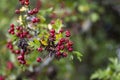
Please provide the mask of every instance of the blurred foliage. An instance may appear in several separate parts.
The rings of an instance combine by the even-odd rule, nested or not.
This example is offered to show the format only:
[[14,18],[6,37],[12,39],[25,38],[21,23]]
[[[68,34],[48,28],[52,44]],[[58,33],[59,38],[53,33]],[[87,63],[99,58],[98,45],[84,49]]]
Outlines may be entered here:
[[[74,49],[81,52],[83,56],[81,64],[76,58],[73,59],[73,62],[70,62],[70,61],[66,59],[62,59],[59,61],[54,61],[42,70],[42,72],[36,74],[31,72],[34,70],[30,67],[29,68],[29,72],[20,70],[22,66],[20,66],[16,63],[14,55],[10,54],[5,45],[6,43],[7,30],[10,23],[15,23],[14,20],[15,22],[17,16],[15,15],[14,14],[14,10],[19,7],[19,5],[17,1],[13,0],[7,1],[9,0],[1,0],[0,5],[0,20],[1,18],[0,25],[0,46],[0,75],[6,76],[7,75],[9,79],[7,80],[13,80],[16,78],[23,78],[20,80],[29,80],[33,78],[39,78],[35,80],[49,80],[48,76],[52,76],[50,75],[49,74],[49,69],[53,68],[53,74],[57,74],[54,77],[59,80],[89,80],[92,73],[98,69],[101,68],[105,67],[109,63],[108,58],[111,57],[116,57],[116,50],[119,45],[120,41],[120,27],[119,18],[120,20],[119,12],[113,8],[116,4],[113,5],[112,2],[116,2],[113,0],[114,1],[111,0],[111,4],[104,4],[109,0],[51,0],[53,1],[47,0],[41,0],[42,4],[41,5],[40,10],[49,9],[47,8],[54,7],[52,8],[56,11],[54,13],[56,14],[58,18],[62,19],[65,25],[69,29],[73,32],[72,35],[72,39],[74,42]],[[111,61],[114,63],[107,66],[109,67],[105,70],[101,70],[97,72],[96,71],[95,78],[101,79],[112,78],[111,80],[118,80],[119,76],[120,75],[116,72],[119,71],[118,65],[119,66],[116,59]],[[8,71],[6,68],[6,64],[8,60],[9,61],[13,62],[15,67],[12,71]],[[32,6],[34,6],[35,5],[37,0],[31,0],[32,2]],[[49,16],[46,16],[47,19],[50,20]],[[101,77],[99,76],[97,75],[101,75]],[[32,76],[30,75],[33,74]],[[54,72],[55,69],[55,73]]]
[[114,58],[116,59],[110,58],[111,65],[110,63],[105,70],[100,69],[98,70],[93,74],[92,73],[91,79],[105,80],[119,80],[120,78],[120,65],[118,61],[118,59]]

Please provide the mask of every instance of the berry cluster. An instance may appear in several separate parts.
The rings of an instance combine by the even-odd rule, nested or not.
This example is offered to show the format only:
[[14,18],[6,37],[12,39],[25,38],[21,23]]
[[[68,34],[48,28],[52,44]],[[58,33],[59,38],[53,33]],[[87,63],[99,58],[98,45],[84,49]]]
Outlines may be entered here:
[[[59,59],[63,57],[67,57],[68,53],[73,51],[73,42],[69,40],[71,35],[70,31],[66,30],[65,32],[61,27],[59,29],[53,28],[53,27],[49,29],[49,28],[45,26],[46,27],[40,27],[36,25],[41,24],[41,21],[39,17],[37,16],[39,11],[37,8],[31,9],[28,7],[29,3],[29,0],[19,0],[19,1],[22,6],[23,10],[20,9],[15,11],[15,13],[20,15],[20,19],[18,21],[18,25],[16,26],[13,24],[10,25],[10,29],[8,31],[9,34],[15,37],[14,39],[9,40],[7,44],[7,48],[11,50],[12,53],[16,54],[18,61],[21,64],[25,64],[27,63],[26,59],[27,55],[33,51],[37,50],[37,51],[41,53],[45,51],[49,52],[46,55],[53,56],[54,54],[55,58]],[[38,56],[36,59],[37,62],[41,62],[43,61],[43,57]],[[52,20],[51,20],[50,24],[47,24],[53,26],[55,25],[56,27],[56,21]],[[34,43],[34,39],[35,40],[39,43],[35,45],[34,44],[30,44],[31,42]],[[37,45],[37,47],[35,46]]]
[[[66,32],[65,30],[65,36],[61,37],[57,42],[58,43],[55,43],[56,39],[56,35],[60,34],[64,35],[64,32],[61,28],[61,31],[60,29],[58,33],[54,31],[56,30],[52,29],[50,31],[50,35],[49,40],[52,44],[50,47],[52,52],[54,52],[57,59],[60,59],[62,57],[67,57],[67,52],[72,52],[73,50],[72,45],[73,45],[72,41],[69,40],[70,34],[71,33],[67,30]],[[48,47],[50,45],[49,43]]]
[[20,4],[23,5],[27,5],[28,7],[29,3],[29,0],[19,0]]

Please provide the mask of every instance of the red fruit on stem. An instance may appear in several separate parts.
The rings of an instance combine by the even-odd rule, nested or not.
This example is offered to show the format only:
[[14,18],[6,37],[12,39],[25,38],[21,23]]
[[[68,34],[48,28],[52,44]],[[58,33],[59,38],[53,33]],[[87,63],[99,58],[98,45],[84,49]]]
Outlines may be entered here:
[[57,51],[60,51],[60,46],[57,46],[56,50],[57,48]]
[[65,31],[62,29],[60,29],[59,32],[62,33]]
[[20,64],[26,64],[26,61],[24,60],[19,60]]
[[61,38],[60,41],[61,42],[65,42],[65,38]]
[[69,43],[68,41],[68,46],[72,46],[73,44],[74,43],[70,41]]
[[21,55],[24,56],[25,52],[24,50],[21,50]]
[[61,54],[62,53],[58,51],[57,53],[56,51],[56,56],[58,56],[58,58]]
[[29,2],[29,0],[24,0],[27,2]]
[[32,22],[35,23],[36,23],[36,18],[32,19]]
[[20,38],[24,38],[24,36],[21,32],[20,37]]
[[66,35],[66,37],[70,37],[71,36],[70,31],[67,30],[65,33]]
[[62,51],[64,49],[64,45],[61,45],[60,48]]
[[51,38],[52,37],[55,37],[55,34],[54,33],[50,33]]
[[38,18],[36,18],[36,22],[40,22],[40,19]]
[[0,75],[0,80],[5,80],[5,77]]
[[10,27],[13,28],[14,28],[14,24],[11,24]]
[[15,33],[16,32],[12,31],[11,34],[14,35]]
[[62,57],[67,57],[67,53],[64,52],[62,55],[64,56]]
[[8,31],[9,35],[11,33],[11,29],[9,29]]
[[28,14],[33,15],[33,11],[31,9],[29,12],[28,10]]
[[13,49],[13,45],[9,45],[9,49],[13,50],[11,49]]
[[34,8],[33,11],[33,13],[36,13],[34,14],[38,13],[38,9],[36,8]]
[[41,52],[43,51],[43,47],[42,49],[41,47],[37,49],[40,53]]
[[24,5],[26,3],[23,1],[21,1],[21,5]]
[[74,49],[70,47],[69,49],[68,47],[68,51],[72,52],[73,50]]
[[29,3],[30,2],[25,1],[25,3],[24,1],[25,5],[27,5],[28,7]]
[[20,35],[20,33],[17,32],[16,35],[18,38]]
[[14,31],[14,28],[10,28],[11,32]]
[[15,50],[11,50],[12,53],[15,53]]
[[56,30],[52,29],[51,28],[50,33],[55,33],[55,31]]
[[16,58],[19,60],[24,60],[24,56],[20,55]]
[[42,60],[39,56],[37,59],[37,62],[41,62]]
[[20,29],[19,25],[17,28],[16,26],[16,30],[20,30]]
[[15,50],[16,55],[17,54],[20,54],[20,50]]
[[58,44],[60,47],[62,44],[62,42],[59,41]]
[[56,22],[53,20],[52,19],[50,23],[53,24]]
[[16,15],[17,14],[20,14],[20,10],[15,10]]
[[8,70],[12,70],[14,66],[12,62],[10,61],[8,61],[7,64],[7,68]]

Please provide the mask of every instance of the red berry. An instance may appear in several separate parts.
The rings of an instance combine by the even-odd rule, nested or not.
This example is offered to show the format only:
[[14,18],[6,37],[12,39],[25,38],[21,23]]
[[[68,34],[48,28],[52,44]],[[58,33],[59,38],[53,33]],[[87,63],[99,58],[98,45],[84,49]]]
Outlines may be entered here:
[[19,29],[21,32],[23,29],[23,27],[21,25]]
[[27,1],[25,1],[25,5],[27,5],[28,7],[29,3],[28,1]]
[[57,48],[57,51],[60,51],[60,46],[57,46],[56,50]]
[[73,42],[69,41],[68,44],[68,46],[72,46],[73,44]]
[[10,28],[11,31],[15,31],[14,30],[13,26],[12,28]]
[[13,28],[14,28],[14,24],[11,24],[10,27]]
[[13,50],[11,49],[13,49],[13,45],[9,45],[9,49]]
[[20,54],[20,50],[15,50],[16,55],[17,54]]
[[26,61],[24,60],[19,60],[20,64],[26,64]]
[[[7,64],[7,68],[8,70],[12,70],[14,66],[12,62],[8,61]],[[0,80],[1,80],[1,79],[0,78]]]
[[19,60],[24,60],[24,56],[20,55],[16,58]]
[[67,57],[67,53],[64,52],[62,55],[63,57]]
[[27,38],[31,38],[33,36],[29,34],[28,33]]
[[69,39],[67,38],[65,38],[65,42],[68,43],[69,41]]
[[62,51],[64,49],[64,45],[61,45],[60,48]]
[[59,32],[62,33],[65,31],[62,29],[60,29]]
[[33,13],[36,13],[34,14],[38,13],[38,9],[36,8],[34,8],[33,11]]
[[56,13],[53,13],[49,16],[52,18],[56,18],[57,17]]
[[62,45],[62,42],[59,41],[58,44],[59,46]]
[[58,56],[58,58],[61,54],[62,53],[58,51],[57,53],[56,51],[56,56]]
[[66,35],[66,37],[70,37],[71,36],[70,31],[67,30],[65,33]]
[[52,37],[55,37],[55,34],[54,33],[50,33],[51,38]]
[[29,2],[29,0],[24,0],[27,2]]
[[24,31],[23,34],[23,36],[26,36],[29,32],[28,31]]
[[11,50],[12,53],[15,53],[15,50]]
[[36,22],[40,22],[40,19],[38,18],[36,18]]
[[24,38],[23,34],[21,32],[20,34],[20,38]]
[[16,15],[17,14],[20,14],[20,10],[15,10]]
[[35,23],[36,23],[36,18],[32,19],[32,22]]
[[15,33],[16,32],[12,31],[11,34],[14,35]]
[[18,30],[20,30],[20,26],[19,26],[15,28]]
[[1,76],[0,74],[0,80],[5,80],[4,76]]
[[21,5],[24,5],[26,3],[23,1],[21,1]]
[[70,52],[73,51],[73,48],[69,47],[71,48],[68,48],[68,52],[69,50]]
[[37,62],[41,62],[42,60],[39,56],[37,59]]
[[33,11],[31,9],[29,12],[28,10],[28,14],[33,15]]
[[50,23],[53,24],[56,22],[53,20],[52,19]]
[[60,41],[61,42],[65,42],[65,38],[61,38]]
[[38,51],[42,52],[43,51],[43,47],[42,49],[41,47],[37,49]]
[[21,55],[24,56],[25,52],[24,50],[21,50]]
[[49,33],[55,33],[55,30],[53,29],[49,31],[51,32]]
[[11,29],[9,29],[8,32],[11,33]]
[[20,35],[20,33],[16,33],[16,36],[19,37]]

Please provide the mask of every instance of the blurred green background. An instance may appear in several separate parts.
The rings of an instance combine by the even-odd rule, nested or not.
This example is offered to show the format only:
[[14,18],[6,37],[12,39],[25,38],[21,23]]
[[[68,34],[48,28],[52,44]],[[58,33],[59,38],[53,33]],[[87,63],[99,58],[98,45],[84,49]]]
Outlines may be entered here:
[[[4,76],[6,79],[4,80],[90,80],[90,77],[97,69],[102,68],[104,69],[109,63],[109,58],[112,57],[119,58],[119,53],[120,44],[119,46],[120,40],[120,5],[119,7],[120,1],[118,0],[67,0],[31,0],[31,6],[32,8],[37,6],[38,7],[43,10],[52,7],[54,8],[54,13],[50,16],[55,16],[56,14],[57,18],[59,18],[63,20],[65,26],[67,26],[66,28],[70,30],[72,33],[72,38],[71,38],[74,42],[74,49],[81,52],[83,54],[82,61],[83,62],[77,61],[76,57],[71,61],[66,60],[66,59],[58,61],[54,61],[44,68],[43,68],[41,72],[37,73],[33,73],[31,67],[28,68],[30,69],[26,71],[22,71],[20,67],[14,63],[15,60],[13,55],[8,51],[6,47],[7,35],[7,31],[11,23],[16,23],[16,20],[18,16],[14,14],[14,10],[20,7],[20,6],[17,0],[9,0],[11,1],[5,0],[1,0],[0,3],[0,76]],[[14,62],[11,64],[14,64],[14,69],[12,70],[7,70],[8,61]],[[100,79],[96,79],[94,80],[98,80]],[[114,79],[109,79],[112,80]]]

